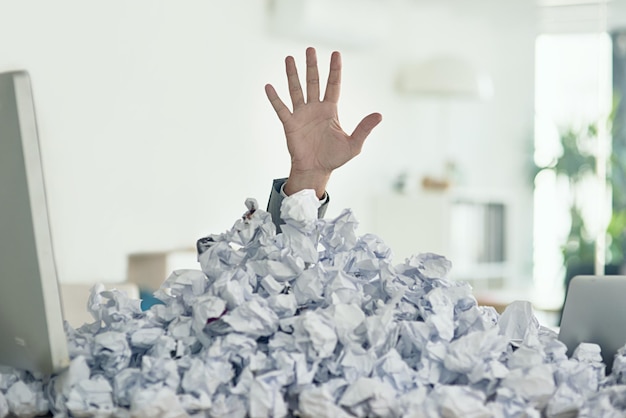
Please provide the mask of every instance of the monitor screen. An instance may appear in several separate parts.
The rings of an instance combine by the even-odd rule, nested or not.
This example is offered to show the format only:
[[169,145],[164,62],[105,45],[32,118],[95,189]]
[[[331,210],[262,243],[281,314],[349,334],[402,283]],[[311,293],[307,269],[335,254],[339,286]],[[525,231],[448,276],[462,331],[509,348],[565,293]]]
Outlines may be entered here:
[[0,337],[0,364],[45,373],[50,373],[66,367],[69,361],[56,269],[53,253],[34,106],[29,75],[23,71],[0,73]]

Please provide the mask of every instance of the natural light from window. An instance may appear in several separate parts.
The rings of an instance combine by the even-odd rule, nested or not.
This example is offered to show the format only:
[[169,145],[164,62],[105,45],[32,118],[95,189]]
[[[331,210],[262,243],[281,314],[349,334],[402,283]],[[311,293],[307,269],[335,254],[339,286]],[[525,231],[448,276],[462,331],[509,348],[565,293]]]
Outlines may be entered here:
[[[594,123],[601,124],[608,116],[612,100],[611,75],[612,57],[610,36],[605,33],[588,34],[547,34],[538,36],[536,41],[535,66],[535,163],[539,166],[547,166],[559,156],[562,151],[560,137],[568,129],[579,131]],[[563,296],[563,282],[565,273],[561,248],[567,238],[570,226],[569,203],[572,195],[568,182],[549,170],[543,170],[536,176],[534,198],[534,282],[538,295],[560,301]],[[606,211],[610,209],[601,186],[605,182],[592,175],[581,184],[576,192],[583,202],[581,212],[597,235],[608,218]],[[597,143],[610,144],[605,129],[600,129]],[[599,147],[599,152],[606,156],[606,151]]]

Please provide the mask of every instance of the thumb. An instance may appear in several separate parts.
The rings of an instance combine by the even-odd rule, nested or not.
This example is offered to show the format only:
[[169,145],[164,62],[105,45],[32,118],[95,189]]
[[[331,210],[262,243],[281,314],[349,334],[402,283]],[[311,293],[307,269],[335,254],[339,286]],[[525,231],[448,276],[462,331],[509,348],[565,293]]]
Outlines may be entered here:
[[351,139],[356,142],[360,148],[367,137],[370,133],[382,120],[382,115],[379,113],[372,113],[361,120],[351,135]]

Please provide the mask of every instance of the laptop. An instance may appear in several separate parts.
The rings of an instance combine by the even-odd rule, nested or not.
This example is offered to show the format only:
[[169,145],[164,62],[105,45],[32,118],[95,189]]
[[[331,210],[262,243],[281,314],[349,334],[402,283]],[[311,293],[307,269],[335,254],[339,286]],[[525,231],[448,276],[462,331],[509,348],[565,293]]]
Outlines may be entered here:
[[69,360],[58,281],[52,245],[34,105],[29,74],[23,71],[0,73],[0,364],[26,370],[47,374],[62,370],[69,365]]
[[558,339],[568,346],[568,356],[572,355],[574,350],[581,342],[596,343],[601,347],[601,353],[603,360],[607,367],[607,374],[611,373],[614,356],[619,348],[626,345],[626,276],[600,276],[588,275],[586,276],[576,276],[570,281],[563,310],[563,314]]

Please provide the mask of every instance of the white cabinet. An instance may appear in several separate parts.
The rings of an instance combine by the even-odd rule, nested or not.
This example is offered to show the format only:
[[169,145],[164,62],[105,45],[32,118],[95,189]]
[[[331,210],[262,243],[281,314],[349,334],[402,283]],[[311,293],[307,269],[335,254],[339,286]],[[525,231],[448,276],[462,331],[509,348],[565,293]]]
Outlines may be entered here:
[[411,255],[426,252],[431,252],[448,256],[450,244],[450,207],[446,193],[437,192],[407,195],[401,194],[392,194],[377,196],[373,203],[373,232],[379,236],[391,247],[395,261],[400,262]]
[[507,225],[508,198],[502,194],[463,190],[451,191],[423,191],[411,194],[388,194],[375,197],[372,206],[373,232],[382,238],[392,249],[395,263],[399,263],[411,255],[426,252],[432,252],[446,256],[454,264],[450,277],[475,283],[479,281],[503,284],[509,274],[508,251],[510,236]]

